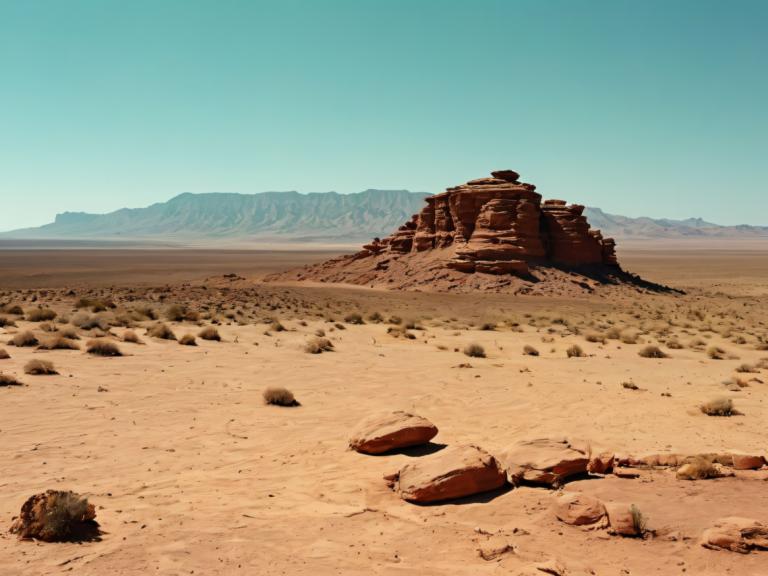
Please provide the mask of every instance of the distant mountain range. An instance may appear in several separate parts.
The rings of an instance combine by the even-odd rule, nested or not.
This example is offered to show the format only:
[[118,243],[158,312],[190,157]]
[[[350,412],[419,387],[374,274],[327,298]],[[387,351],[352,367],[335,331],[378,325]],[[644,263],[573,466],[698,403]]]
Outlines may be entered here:
[[[54,222],[43,226],[2,233],[0,237],[20,239],[116,240],[173,240],[177,241],[254,240],[281,242],[321,242],[354,243],[389,234],[412,215],[420,211],[428,194],[401,190],[369,190],[351,194],[325,193],[269,192],[253,194],[221,193],[181,194],[168,201],[137,209],[122,209],[106,214],[67,212],[57,215]],[[593,228],[601,229],[604,235],[620,238],[745,237],[768,236],[768,227],[748,226],[721,226],[696,218],[677,220],[628,217],[608,214],[597,208],[586,208],[585,214]]]

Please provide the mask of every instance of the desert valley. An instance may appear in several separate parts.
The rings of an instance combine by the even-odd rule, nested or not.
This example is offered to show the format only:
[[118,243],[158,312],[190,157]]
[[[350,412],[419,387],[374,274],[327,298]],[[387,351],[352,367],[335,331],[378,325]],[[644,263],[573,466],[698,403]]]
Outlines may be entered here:
[[354,574],[765,575],[768,517],[765,421],[768,416],[768,258],[764,239],[685,239],[619,243],[616,249],[588,226],[578,206],[545,202],[510,171],[450,190],[392,236],[337,258],[338,251],[194,250],[155,247],[61,248],[33,244],[9,246],[0,252],[0,356],[4,474],[0,510],[4,525],[0,569],[4,574]]

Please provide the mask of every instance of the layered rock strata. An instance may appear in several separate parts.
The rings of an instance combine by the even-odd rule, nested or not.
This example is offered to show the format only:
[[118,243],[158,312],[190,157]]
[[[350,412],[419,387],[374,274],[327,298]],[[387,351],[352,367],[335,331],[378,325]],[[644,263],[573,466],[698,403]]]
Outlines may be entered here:
[[592,230],[583,214],[584,205],[568,205],[562,200],[543,200],[533,184],[519,182],[519,174],[511,170],[494,171],[490,177],[473,180],[426,199],[427,206],[390,236],[367,244],[357,258],[389,252],[403,254],[452,247],[454,255],[446,260],[446,267],[467,273],[512,274],[526,275],[531,264],[552,264],[568,266],[618,266],[615,254],[615,241],[603,237],[599,231]]

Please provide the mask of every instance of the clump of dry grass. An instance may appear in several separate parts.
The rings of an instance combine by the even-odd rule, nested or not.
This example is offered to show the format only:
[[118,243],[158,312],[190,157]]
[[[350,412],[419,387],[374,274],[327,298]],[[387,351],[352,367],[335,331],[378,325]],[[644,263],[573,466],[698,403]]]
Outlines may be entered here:
[[31,331],[25,331],[15,334],[13,337],[8,343],[8,344],[19,347],[29,347],[37,345],[39,342],[38,340]]
[[54,310],[47,308],[34,308],[26,311],[26,319],[31,322],[35,322],[50,321],[56,318],[57,314]]
[[58,335],[65,338],[72,340],[79,340],[80,337],[74,327],[70,326],[62,326],[58,331]]
[[71,323],[75,326],[84,330],[91,330],[97,328],[104,331],[108,331],[110,327],[109,321],[108,321],[106,316],[102,314],[89,314],[84,312],[80,312],[71,317]]
[[605,334],[605,338],[613,340],[619,340],[621,336],[621,331],[616,327],[611,327],[606,330]]
[[566,349],[566,353],[568,358],[577,357],[585,357],[586,355],[582,348],[579,345],[575,344]]
[[87,352],[94,355],[109,357],[115,357],[122,356],[122,353],[116,344],[110,341],[102,339],[92,339],[87,342],[86,347]]
[[24,369],[24,373],[31,375],[54,375],[58,374],[52,362],[50,361],[39,359],[32,359],[25,364]]
[[736,368],[736,371],[740,373],[756,373],[760,371],[755,366],[748,364],[744,363],[746,364],[742,364]]
[[168,340],[175,340],[177,339],[175,335],[171,329],[165,323],[159,322],[151,326],[147,331],[147,335],[151,337],[156,338]]
[[539,352],[537,349],[530,345],[525,345],[523,348],[523,354],[529,356],[539,356]]
[[0,373],[0,387],[13,386],[19,386],[24,385],[13,376],[9,374]]
[[189,333],[184,335],[179,339],[179,344],[181,345],[192,346],[197,346],[197,343],[194,335]]
[[8,359],[12,357],[10,355],[5,349],[1,349],[0,347],[0,360]]
[[712,346],[706,350],[707,356],[712,359],[716,360],[720,360],[724,359],[728,356],[726,352],[723,348],[716,346]]
[[292,392],[282,387],[269,387],[263,391],[263,398],[266,404],[287,407],[299,406],[300,404],[295,398]]
[[332,343],[329,339],[320,337],[316,337],[306,343],[304,347],[304,351],[308,353],[315,354],[319,354],[325,352],[333,351],[334,347]]
[[635,534],[641,537],[645,536],[648,530],[647,525],[647,519],[637,507],[633,503],[630,508],[630,513],[632,517],[633,531],[634,529]]
[[10,305],[10,304],[3,307],[3,312],[7,314],[19,316],[23,316],[24,312],[20,305]]
[[374,312],[368,315],[367,319],[369,322],[376,323],[380,323],[384,321],[384,317],[377,311]]
[[126,330],[123,334],[122,338],[123,342],[137,344],[143,344],[143,342],[139,336],[132,330]]
[[388,334],[396,338],[402,337],[410,340],[417,339],[415,335],[407,330],[405,326],[390,326],[387,330],[387,334]]
[[0,316],[0,328],[7,327],[16,327],[16,324],[14,320],[9,318],[5,316]]
[[185,305],[174,304],[167,308],[164,315],[167,320],[172,321],[180,322],[185,320],[190,321],[195,321],[199,318],[199,314],[195,311],[189,309]]
[[718,397],[702,404],[700,407],[701,412],[709,416],[730,416],[736,413],[734,407],[732,399],[724,397]]
[[281,332],[286,331],[285,327],[279,320],[275,319],[269,325],[269,331],[277,332]]
[[361,314],[356,312],[347,314],[344,318],[344,322],[351,324],[361,325],[365,323],[364,322]]
[[633,390],[638,390],[639,388],[634,382],[628,381],[626,381],[621,383],[622,387],[626,389]]
[[622,343],[627,344],[635,344],[638,342],[639,336],[637,332],[633,331],[623,331],[620,335],[620,339]]
[[217,329],[213,326],[206,326],[198,333],[198,337],[204,340],[209,341],[221,341],[221,337]]
[[486,354],[484,348],[480,344],[474,343],[470,343],[464,347],[463,352],[466,356],[470,357],[479,358],[485,358]]
[[676,350],[683,349],[683,345],[676,339],[674,338],[670,338],[672,339],[667,340],[666,345],[669,349],[674,349]]
[[587,332],[584,337],[586,341],[594,343],[598,343],[605,344],[606,340],[605,336],[601,334],[594,332]]
[[676,475],[677,479],[692,480],[699,480],[719,477],[721,475],[713,462],[703,457],[694,457],[678,468]]
[[486,321],[481,324],[479,329],[483,331],[495,331],[497,327],[496,323],[491,321]]
[[658,346],[653,345],[649,345],[644,347],[638,351],[638,355],[645,358],[657,358],[655,359],[669,358],[669,355],[662,351]]
[[688,344],[688,347],[695,350],[699,350],[703,349],[706,345],[706,341],[701,338],[697,338],[692,339]]
[[79,350],[79,345],[74,341],[59,334],[57,334],[40,342],[37,349],[46,350]]

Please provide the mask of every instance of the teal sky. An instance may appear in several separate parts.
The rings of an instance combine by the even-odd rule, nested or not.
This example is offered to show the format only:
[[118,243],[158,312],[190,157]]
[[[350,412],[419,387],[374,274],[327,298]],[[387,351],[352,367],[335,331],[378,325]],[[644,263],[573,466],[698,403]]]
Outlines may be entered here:
[[547,197],[562,198],[624,215],[680,218],[698,216],[723,224],[768,224],[768,32],[768,2],[761,0],[378,0],[0,0],[0,230],[43,224],[65,209],[100,212],[163,201],[181,192],[296,190],[352,192],[370,188],[399,188],[435,192],[499,168],[515,168]]

